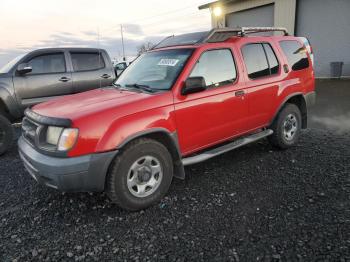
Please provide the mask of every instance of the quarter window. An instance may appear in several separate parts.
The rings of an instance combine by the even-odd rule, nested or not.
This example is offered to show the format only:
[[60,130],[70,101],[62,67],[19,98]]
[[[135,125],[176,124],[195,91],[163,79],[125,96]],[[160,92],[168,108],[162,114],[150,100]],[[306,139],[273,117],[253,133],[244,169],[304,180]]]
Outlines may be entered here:
[[53,54],[50,54],[40,55],[33,58],[29,61],[26,63],[33,68],[30,74],[36,74],[57,73],[62,73],[66,71],[65,60],[63,53],[57,53]]
[[270,75],[270,71],[268,63],[263,46],[262,44],[248,44],[242,48],[242,53],[247,69],[249,78],[254,79]]
[[196,77],[200,76],[204,77],[207,87],[216,87],[228,84],[234,82],[237,76],[234,60],[231,51],[228,49],[221,49],[217,50],[212,50],[204,52],[201,56],[194,68],[190,76],[191,77]]
[[301,70],[309,67],[309,61],[307,55],[307,51],[305,47],[300,43],[297,41],[292,40],[288,40],[286,41],[282,41],[281,40],[280,45],[287,58],[288,62],[291,67],[293,71]]
[[80,53],[71,52],[71,55],[73,67],[74,71],[85,71],[96,70],[101,69],[105,67],[105,65],[102,54],[97,52],[95,53],[84,53],[78,52]]

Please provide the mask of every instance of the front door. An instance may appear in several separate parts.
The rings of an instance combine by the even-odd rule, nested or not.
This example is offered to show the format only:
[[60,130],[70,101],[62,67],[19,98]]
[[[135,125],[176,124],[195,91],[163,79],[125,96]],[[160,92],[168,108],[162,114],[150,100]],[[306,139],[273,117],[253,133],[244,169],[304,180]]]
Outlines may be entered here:
[[71,73],[67,71],[64,53],[62,52],[56,52],[54,53],[42,53],[29,58],[25,62],[32,68],[32,72],[22,75],[18,75],[18,72],[14,77],[14,82],[17,98],[22,106],[22,109],[35,104],[49,100],[58,96],[70,94],[72,91]]
[[182,154],[189,154],[193,152],[228,139],[236,135],[245,131],[245,120],[247,112],[247,106],[244,91],[244,82],[238,76],[231,48],[224,48],[222,49],[206,50],[200,56],[189,77],[200,76],[205,78],[207,89],[203,91],[183,96],[178,96],[178,101],[175,100],[175,106],[176,122],[178,133],[178,137],[181,147]]

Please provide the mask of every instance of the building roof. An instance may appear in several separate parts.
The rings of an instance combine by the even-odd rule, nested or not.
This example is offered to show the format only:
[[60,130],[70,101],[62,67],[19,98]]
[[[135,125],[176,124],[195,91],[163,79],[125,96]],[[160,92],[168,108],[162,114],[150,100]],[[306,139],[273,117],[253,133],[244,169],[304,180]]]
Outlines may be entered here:
[[223,5],[227,4],[231,2],[236,2],[241,0],[219,0],[217,1],[211,2],[200,6],[198,7],[199,9],[200,10],[209,8],[214,5],[219,4],[223,4]]

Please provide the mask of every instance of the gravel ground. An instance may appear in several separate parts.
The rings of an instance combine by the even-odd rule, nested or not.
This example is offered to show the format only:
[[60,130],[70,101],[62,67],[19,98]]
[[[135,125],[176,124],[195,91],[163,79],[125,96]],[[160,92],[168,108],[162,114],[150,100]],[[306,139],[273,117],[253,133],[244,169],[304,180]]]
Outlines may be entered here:
[[37,184],[24,170],[15,145],[10,152],[0,158],[0,261],[100,261],[104,260],[169,261],[350,261],[350,132],[346,129],[339,132],[323,129],[312,128],[303,132],[300,143],[288,151],[276,151],[264,140],[196,165],[186,168],[187,177],[185,181],[174,180],[169,193],[161,203],[144,211],[131,213],[122,210],[110,203],[104,194],[64,194]]
[[275,151],[265,140],[186,169],[187,177],[185,181],[175,180],[168,195],[160,204],[141,212],[131,213],[122,210],[110,203],[103,194],[62,194],[46,187],[38,186],[25,171],[14,146],[10,153],[0,158],[0,237],[0,261],[57,260],[120,260],[217,261],[284,261],[309,260],[350,261],[350,208],[349,203],[350,181],[350,133],[340,136],[328,131],[313,129],[304,132],[298,147],[285,151]]

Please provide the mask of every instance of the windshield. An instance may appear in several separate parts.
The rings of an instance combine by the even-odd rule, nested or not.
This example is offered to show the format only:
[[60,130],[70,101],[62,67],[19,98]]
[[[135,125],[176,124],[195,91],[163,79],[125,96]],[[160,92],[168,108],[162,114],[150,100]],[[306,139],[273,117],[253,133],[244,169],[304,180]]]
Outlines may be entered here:
[[145,86],[154,90],[169,90],[182,70],[187,60],[193,52],[193,49],[174,49],[170,50],[155,51],[143,54],[126,69],[116,81],[114,85],[120,85],[121,87],[140,86]]
[[20,55],[15,58],[6,64],[1,68],[0,69],[0,73],[8,73],[12,68],[24,55],[23,53],[22,55]]

